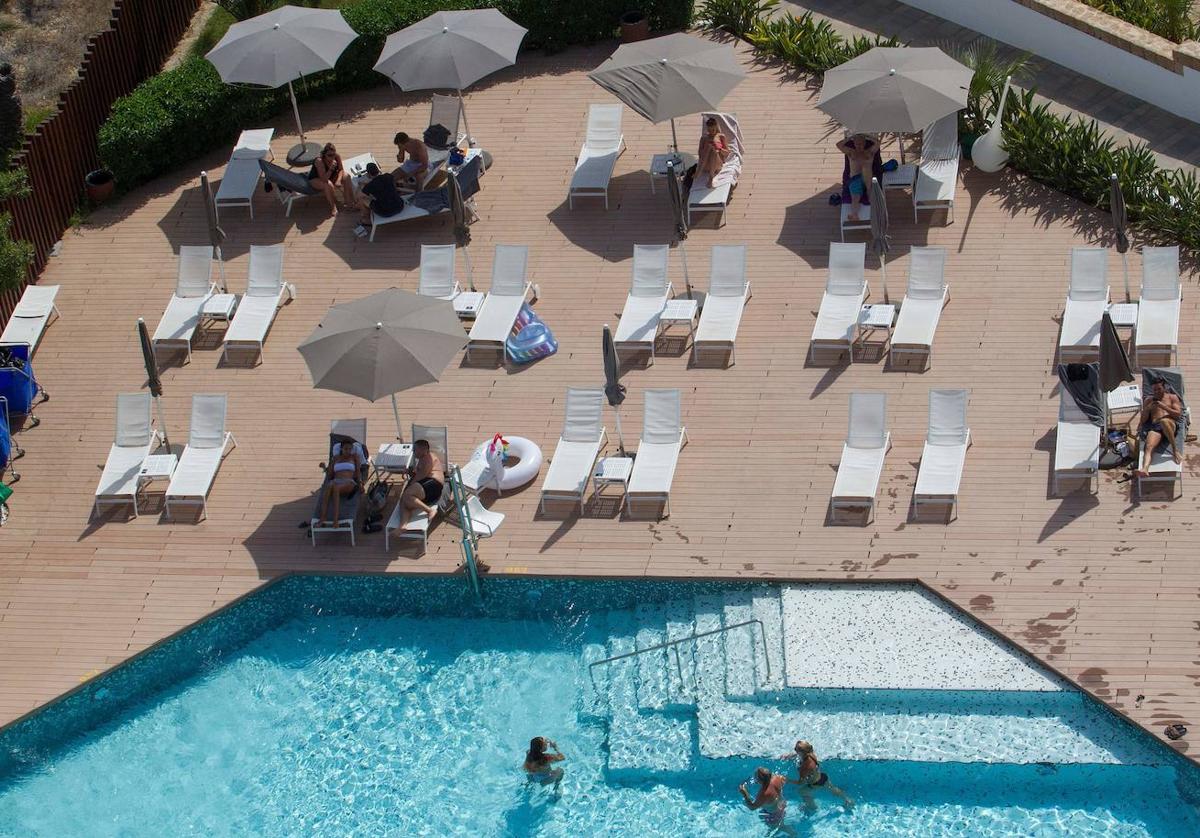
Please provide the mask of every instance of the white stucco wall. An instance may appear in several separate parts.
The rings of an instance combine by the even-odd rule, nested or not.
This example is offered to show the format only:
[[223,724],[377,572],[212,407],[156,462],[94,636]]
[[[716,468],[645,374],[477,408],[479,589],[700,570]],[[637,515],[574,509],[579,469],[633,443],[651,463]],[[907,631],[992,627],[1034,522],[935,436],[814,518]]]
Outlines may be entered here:
[[1047,59],[1190,120],[1200,123],[1200,73],[1187,68],[1180,74],[1138,57],[1010,0],[901,0],[906,4],[969,28]]

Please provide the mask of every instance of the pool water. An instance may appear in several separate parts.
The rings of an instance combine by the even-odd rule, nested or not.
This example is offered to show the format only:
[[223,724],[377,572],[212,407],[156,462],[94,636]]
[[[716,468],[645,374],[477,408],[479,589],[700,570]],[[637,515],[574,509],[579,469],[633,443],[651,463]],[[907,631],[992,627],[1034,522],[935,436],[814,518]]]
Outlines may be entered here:
[[[763,760],[761,755],[708,759],[699,754],[694,711],[665,708],[653,714],[694,731],[674,754],[659,754],[653,768],[608,765],[615,726],[585,710],[590,681],[582,650],[608,641],[624,596],[637,596],[636,587],[609,587],[591,608],[585,586],[534,582],[538,597],[510,582],[507,603],[488,604],[494,615],[445,616],[468,608],[434,580],[418,582],[408,607],[394,589],[365,610],[344,590],[345,581],[309,579],[262,594],[286,600],[288,607],[239,615],[237,607],[217,619],[234,628],[254,623],[251,635],[187,651],[200,670],[165,679],[165,669],[183,664],[169,644],[156,651],[154,693],[103,711],[123,687],[97,687],[53,710],[88,728],[62,741],[39,744],[36,716],[0,735],[8,760],[0,784],[0,836],[294,835],[661,836],[761,836],[767,829],[741,804],[737,788]],[[1159,759],[1121,763],[1040,764],[914,759],[828,760],[822,766],[858,803],[848,813],[829,795],[818,794],[816,812],[806,813],[799,797],[791,791],[788,821],[797,834],[819,836],[1045,835],[1050,836],[1178,836],[1200,834],[1195,808],[1181,797],[1186,767],[1164,748]],[[522,749],[534,735],[551,735],[568,757],[561,793],[524,782]],[[1155,753],[1149,738],[1122,726],[1135,754]],[[808,692],[805,712],[820,712],[821,698]],[[844,712],[845,697],[830,697],[830,713]],[[421,585],[435,587],[442,599],[421,594]]]

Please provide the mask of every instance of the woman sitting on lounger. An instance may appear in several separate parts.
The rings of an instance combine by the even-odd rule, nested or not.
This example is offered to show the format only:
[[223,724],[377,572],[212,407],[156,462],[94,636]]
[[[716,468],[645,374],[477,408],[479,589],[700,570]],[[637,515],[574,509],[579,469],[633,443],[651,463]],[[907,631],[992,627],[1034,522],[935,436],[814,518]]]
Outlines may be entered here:
[[333,143],[326,143],[321,154],[314,162],[307,177],[313,187],[324,193],[332,211],[337,213],[336,187],[341,186],[346,205],[352,207],[356,204],[354,197],[352,179],[344,169],[343,162]]
[[[361,461],[354,445],[340,443],[335,445],[327,472],[327,478],[323,488],[322,504],[318,518],[322,526],[338,521],[340,499],[362,488]],[[332,516],[327,515],[332,501]]]
[[705,132],[700,141],[698,154],[699,162],[699,172],[707,176],[709,183],[721,170],[731,151],[728,141],[724,134],[720,132],[717,120],[713,117],[709,117],[705,122]]

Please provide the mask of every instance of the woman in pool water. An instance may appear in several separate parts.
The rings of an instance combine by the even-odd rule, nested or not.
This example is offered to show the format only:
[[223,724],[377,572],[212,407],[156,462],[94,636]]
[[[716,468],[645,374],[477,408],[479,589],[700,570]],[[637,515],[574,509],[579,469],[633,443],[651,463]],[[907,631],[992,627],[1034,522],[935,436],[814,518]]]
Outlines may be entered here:
[[[559,789],[564,772],[561,767],[554,767],[553,763],[559,762],[565,759],[555,742],[544,737],[539,736],[531,739],[523,767],[528,776],[528,780],[547,785],[554,783],[556,793]],[[553,753],[547,752],[548,747],[553,749]]]
[[805,740],[798,740],[795,744],[793,753],[782,755],[780,759],[797,762],[798,776],[796,780],[786,781],[799,786],[806,810],[812,812],[817,807],[813,798],[813,790],[823,788],[842,800],[844,808],[848,810],[854,805],[853,800],[840,789],[830,782],[827,774],[821,770],[819,760],[815,755],[813,746]]

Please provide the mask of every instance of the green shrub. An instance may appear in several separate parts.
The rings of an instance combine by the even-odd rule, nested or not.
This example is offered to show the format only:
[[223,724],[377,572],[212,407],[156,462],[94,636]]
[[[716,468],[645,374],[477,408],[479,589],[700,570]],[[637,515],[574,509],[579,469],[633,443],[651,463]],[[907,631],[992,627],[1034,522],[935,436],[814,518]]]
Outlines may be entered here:
[[966,106],[959,114],[959,131],[963,134],[979,136],[987,131],[992,117],[998,107],[1006,79],[1011,77],[1016,85],[1024,83],[1032,72],[1031,54],[1026,53],[1010,58],[1000,55],[994,42],[983,40],[964,48],[948,44],[943,45],[942,49],[952,55],[960,62],[974,71],[969,85]]
[[0,290],[8,290],[21,287],[27,279],[29,266],[32,262],[34,253],[32,244],[23,240],[15,240],[10,237],[11,213],[0,213]]
[[1112,16],[1130,23],[1176,43],[1196,39],[1200,34],[1200,28],[1193,16],[1194,0],[1082,0],[1086,4]]
[[745,36],[759,50],[785,61],[797,69],[818,75],[878,46],[892,47],[900,46],[900,42],[894,38],[856,36],[848,40],[836,32],[828,20],[815,18],[811,11],[797,17],[790,13],[775,19],[759,18]]
[[[200,155],[233,140],[242,128],[262,123],[287,107],[286,89],[267,91],[224,84],[210,63],[195,54],[178,67],[151,78],[116,103],[98,135],[99,157],[115,175],[118,189],[125,191],[178,167]],[[341,8],[348,24],[360,35],[342,55],[333,71],[310,77],[294,86],[299,100],[323,98],[334,93],[378,86],[387,80],[373,69],[387,35],[414,23],[438,10],[495,7],[530,30],[523,46],[551,48],[606,39],[616,34],[618,17],[629,8],[633,0],[475,0],[352,0]],[[691,19],[691,0],[640,0],[654,31],[685,28]]]
[[704,0],[697,14],[698,19],[709,30],[723,30],[739,37],[745,37],[751,30],[759,19],[768,17],[778,5],[779,0]]

